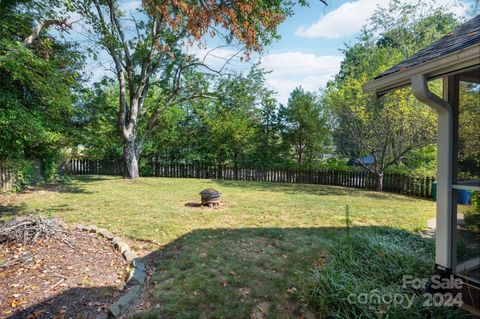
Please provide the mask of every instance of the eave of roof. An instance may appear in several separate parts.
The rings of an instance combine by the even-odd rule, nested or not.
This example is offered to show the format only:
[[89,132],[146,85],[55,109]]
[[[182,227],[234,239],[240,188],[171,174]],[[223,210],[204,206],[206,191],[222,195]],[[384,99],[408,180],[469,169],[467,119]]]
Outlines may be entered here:
[[426,75],[429,79],[435,78],[480,64],[480,14],[459,27],[455,31],[432,44],[393,67],[380,74],[373,80],[364,86],[364,90],[368,92],[374,92],[381,94],[400,87],[409,85],[411,77],[415,75],[422,74]]
[[415,66],[409,69],[404,69],[379,78],[366,83],[363,88],[366,92],[378,93],[377,94],[381,95],[389,91],[409,85],[413,76],[420,74],[426,75],[428,79],[434,79],[479,65],[480,65],[480,42],[474,45],[465,49],[442,56]]

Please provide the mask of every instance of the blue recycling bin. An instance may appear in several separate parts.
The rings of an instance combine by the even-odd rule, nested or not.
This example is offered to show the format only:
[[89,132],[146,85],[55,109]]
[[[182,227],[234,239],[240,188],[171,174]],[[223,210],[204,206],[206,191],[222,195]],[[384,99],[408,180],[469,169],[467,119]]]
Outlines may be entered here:
[[[470,203],[471,199],[471,191],[469,190],[468,190],[461,189],[457,190],[457,204],[467,205]],[[431,186],[432,188],[432,197],[435,201],[437,197],[437,183],[438,182],[434,181]]]
[[457,191],[457,204],[468,205],[470,202],[471,192],[468,190],[460,189],[458,190]]

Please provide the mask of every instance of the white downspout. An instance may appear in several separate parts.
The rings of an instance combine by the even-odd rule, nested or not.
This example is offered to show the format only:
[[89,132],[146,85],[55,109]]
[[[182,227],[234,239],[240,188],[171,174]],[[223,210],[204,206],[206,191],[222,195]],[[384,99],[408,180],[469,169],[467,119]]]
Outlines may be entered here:
[[452,270],[452,227],[453,223],[452,200],[452,172],[453,150],[453,113],[452,106],[445,100],[439,97],[430,91],[427,84],[427,79],[425,75],[419,75],[412,78],[412,89],[415,96],[418,100],[428,105],[436,110],[438,117],[437,142],[437,174],[436,227],[436,257],[435,261],[438,266],[446,268],[442,270]]

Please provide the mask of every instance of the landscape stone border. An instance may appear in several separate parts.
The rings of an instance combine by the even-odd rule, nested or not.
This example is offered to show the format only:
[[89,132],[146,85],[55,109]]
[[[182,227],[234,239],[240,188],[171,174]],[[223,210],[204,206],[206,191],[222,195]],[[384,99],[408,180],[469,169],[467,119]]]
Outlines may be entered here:
[[131,270],[126,283],[127,292],[118,298],[116,302],[109,307],[107,318],[119,318],[128,308],[134,304],[137,299],[141,296],[147,276],[145,264],[130,248],[127,243],[120,238],[115,236],[108,230],[94,226],[88,226],[78,225],[77,229],[93,233],[97,233],[107,239],[131,266]]

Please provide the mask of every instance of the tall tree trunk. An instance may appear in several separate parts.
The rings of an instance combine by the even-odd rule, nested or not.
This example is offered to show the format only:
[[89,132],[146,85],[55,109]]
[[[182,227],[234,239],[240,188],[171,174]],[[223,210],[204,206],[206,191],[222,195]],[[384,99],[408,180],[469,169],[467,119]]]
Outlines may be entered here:
[[130,179],[134,179],[139,177],[138,158],[134,141],[125,141],[123,150],[124,172],[124,178]]
[[383,191],[383,181],[384,173],[376,173],[376,191]]

